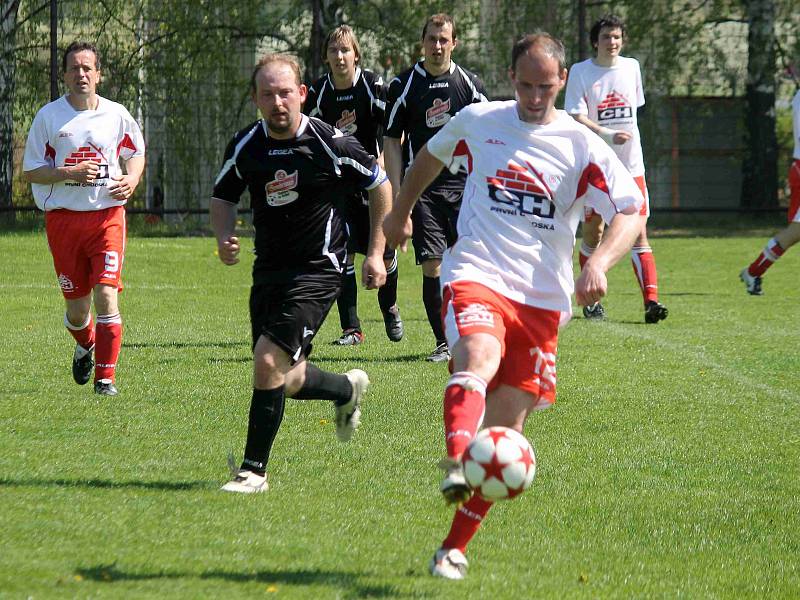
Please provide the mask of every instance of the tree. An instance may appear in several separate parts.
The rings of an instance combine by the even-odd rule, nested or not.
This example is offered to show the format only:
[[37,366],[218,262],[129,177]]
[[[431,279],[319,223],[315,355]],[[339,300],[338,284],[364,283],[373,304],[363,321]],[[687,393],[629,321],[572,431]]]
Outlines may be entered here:
[[[15,83],[15,37],[19,0],[0,0],[0,208],[13,206],[12,191],[12,184],[14,159],[13,126],[13,107]],[[2,220],[13,219],[13,212],[9,212]]]

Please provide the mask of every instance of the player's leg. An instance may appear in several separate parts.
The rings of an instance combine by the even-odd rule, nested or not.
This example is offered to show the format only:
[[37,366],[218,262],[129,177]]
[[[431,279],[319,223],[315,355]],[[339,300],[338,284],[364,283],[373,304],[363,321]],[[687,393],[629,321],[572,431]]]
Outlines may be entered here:
[[412,211],[413,234],[412,238],[417,264],[421,265],[423,273],[423,283],[422,288],[423,302],[430,327],[435,338],[436,345],[433,352],[425,359],[432,362],[446,362],[450,357],[441,317],[442,301],[440,278],[441,257],[448,246],[447,237],[448,222],[446,216],[438,209],[437,200],[423,193]]
[[[604,223],[601,216],[591,209],[587,209],[584,216],[584,220],[582,224],[582,240],[579,252],[579,263],[581,270],[588,259],[592,254],[601,241],[604,228]],[[583,307],[584,318],[596,320],[601,320],[605,317],[604,309],[601,304],[598,302],[591,306]]]
[[644,318],[646,323],[655,323],[668,317],[668,309],[659,302],[657,272],[655,258],[647,237],[647,220],[650,214],[649,205],[649,195],[644,176],[633,177],[644,197],[644,202],[639,213],[642,218],[640,233],[631,250],[631,259],[633,270],[638,282],[642,293],[645,312]]
[[342,283],[340,295],[337,299],[337,307],[342,331],[342,335],[332,343],[335,345],[344,346],[358,345],[363,342],[364,338],[357,309],[357,301],[358,287],[354,264],[355,254],[348,251],[347,262],[342,277]]
[[54,267],[65,302],[64,325],[76,343],[72,363],[73,380],[81,386],[89,381],[94,366],[93,353],[95,342],[95,329],[91,314],[91,301],[90,266],[83,248],[88,227],[85,223],[86,215],[66,210],[58,210],[45,212],[47,240],[52,254]]
[[90,259],[96,317],[95,350],[95,393],[112,396],[117,394],[115,374],[123,337],[123,326],[118,303],[118,291],[122,289],[121,277],[123,264],[126,232],[125,213],[121,206],[97,212],[96,218],[101,221],[94,230],[100,232],[87,251]]
[[384,254],[384,263],[387,273],[386,283],[378,291],[378,301],[383,317],[387,336],[391,342],[399,342],[402,338],[404,334],[404,327],[397,304],[398,282],[398,270],[397,251],[387,248]]
[[789,225],[769,240],[766,246],[755,260],[746,268],[741,271],[740,278],[745,284],[747,292],[752,295],[762,295],[762,276],[786,251],[800,239],[800,160],[795,160],[790,168],[789,175],[789,181],[791,194],[788,215]]
[[[465,576],[468,565],[465,555],[467,546],[476,534],[493,503],[474,493],[463,505],[459,506],[454,515],[449,532],[431,561],[430,570],[433,575],[453,579],[461,579]],[[501,385],[489,394],[486,404],[486,413],[484,419],[484,426],[504,426],[522,432],[526,418],[535,402],[535,398],[530,393],[505,385]]]

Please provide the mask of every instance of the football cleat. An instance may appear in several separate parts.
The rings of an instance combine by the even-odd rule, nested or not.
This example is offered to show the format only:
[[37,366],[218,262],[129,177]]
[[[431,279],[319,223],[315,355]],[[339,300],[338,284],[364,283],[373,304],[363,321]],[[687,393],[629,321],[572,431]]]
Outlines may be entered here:
[[460,580],[465,578],[468,567],[468,562],[465,556],[460,550],[453,548],[449,549],[441,548],[435,552],[429,566],[430,573],[434,576],[454,580]]
[[398,342],[402,340],[404,333],[404,326],[397,305],[393,305],[389,310],[383,312],[383,317],[387,336],[391,342]]
[[439,462],[438,467],[445,471],[445,475],[440,485],[440,491],[444,498],[447,505],[455,504],[459,506],[468,500],[472,494],[472,490],[466,480],[463,468],[461,461],[448,457],[446,457]]
[[222,491],[248,494],[265,492],[269,489],[266,474],[260,475],[248,469],[238,469],[233,475],[232,479],[220,488]]
[[585,318],[591,320],[603,320],[605,317],[605,312],[601,302],[597,302],[591,306],[584,306],[582,311]]
[[442,362],[449,361],[451,357],[449,349],[447,342],[443,342],[437,345],[437,346],[431,354],[425,358],[426,361],[431,362]]
[[753,276],[749,274],[748,268],[744,268],[740,273],[740,280],[745,283],[747,293],[751,295],[763,295],[762,286],[762,280],[760,276]]
[[359,329],[348,329],[343,331],[341,337],[334,341],[331,345],[346,346],[354,346],[363,343],[364,339],[364,335]]
[[346,403],[340,406],[335,406],[335,422],[337,439],[342,442],[348,442],[359,425],[361,412],[360,405],[370,383],[367,375],[363,370],[357,369],[353,369],[345,373],[352,386],[352,392],[350,400]]
[[101,379],[96,381],[94,385],[94,392],[97,394],[107,396],[116,396],[118,393],[118,391],[111,379]]
[[72,364],[72,372],[74,381],[79,385],[85,385],[89,380],[94,366],[93,355],[94,346],[87,350],[78,344],[75,349]]
[[662,304],[656,301],[650,301],[646,303],[644,319],[646,323],[650,324],[657,323],[658,321],[666,319],[669,313],[667,308]]

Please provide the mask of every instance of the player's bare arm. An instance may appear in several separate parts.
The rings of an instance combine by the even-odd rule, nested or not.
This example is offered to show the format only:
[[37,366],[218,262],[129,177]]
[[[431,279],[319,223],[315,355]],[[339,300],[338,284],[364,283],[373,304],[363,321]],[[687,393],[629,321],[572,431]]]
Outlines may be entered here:
[[587,127],[601,137],[610,145],[621,145],[631,139],[632,134],[628,132],[615,130],[603,127],[589,118],[589,117],[583,114],[572,114],[573,119]]
[[391,212],[387,215],[383,223],[384,231],[388,245],[393,248],[399,247],[406,252],[407,240],[411,237],[413,229],[411,219],[411,212],[420,195],[434,180],[445,165],[428,151],[426,143],[417,155],[411,167],[407,172],[399,191],[396,196]]
[[386,172],[392,187],[393,194],[396,195],[400,188],[402,177],[402,153],[401,142],[399,138],[388,137],[384,136],[384,147],[383,158]]
[[210,217],[212,228],[216,237],[219,257],[222,262],[227,265],[233,265],[239,262],[238,254],[240,250],[239,239],[234,235],[237,210],[237,205],[217,198],[212,198],[210,205]]
[[32,183],[48,185],[65,181],[75,181],[81,183],[90,183],[95,179],[99,172],[99,163],[91,160],[87,160],[72,166],[53,167],[49,166],[43,166],[33,170],[24,172],[24,176],[27,181]]
[[127,200],[131,198],[142,177],[145,165],[145,158],[142,156],[135,156],[124,162],[125,174],[113,177],[111,178],[115,182],[108,189],[110,196],[116,200]]
[[384,219],[392,205],[392,196],[391,185],[387,179],[379,186],[369,191],[370,233],[366,257],[362,266],[362,284],[368,289],[376,289],[383,286],[386,282],[386,269],[383,258],[386,241],[382,226]]
[[579,305],[590,306],[601,299],[607,293],[607,283],[606,274],[608,270],[629,252],[641,230],[643,217],[639,215],[635,206],[630,206],[613,218],[600,244],[585,264],[575,284],[576,299]]

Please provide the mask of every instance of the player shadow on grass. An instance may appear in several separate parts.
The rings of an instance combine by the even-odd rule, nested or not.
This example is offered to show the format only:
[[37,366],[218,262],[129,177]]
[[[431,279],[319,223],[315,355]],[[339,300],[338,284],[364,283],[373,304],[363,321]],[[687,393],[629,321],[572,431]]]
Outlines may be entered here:
[[108,489],[143,489],[176,491],[204,489],[211,489],[215,487],[207,481],[187,481],[183,482],[165,481],[117,481],[97,479],[18,479],[0,478],[0,488],[5,487],[64,487],[68,488],[77,487]]
[[75,575],[87,580],[106,583],[118,581],[141,581],[167,579],[189,579],[210,580],[217,579],[233,583],[249,583],[253,582],[276,586],[276,591],[280,592],[280,585],[291,586],[324,585],[344,590],[347,596],[381,598],[400,598],[409,596],[393,586],[387,585],[372,585],[360,583],[361,574],[338,571],[310,570],[263,570],[250,573],[230,571],[214,570],[198,573],[174,571],[140,572],[127,572],[118,568],[114,562],[110,564],[76,568]]

